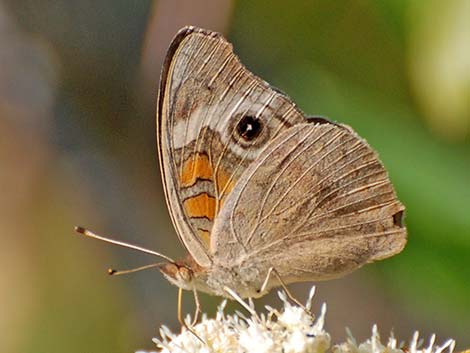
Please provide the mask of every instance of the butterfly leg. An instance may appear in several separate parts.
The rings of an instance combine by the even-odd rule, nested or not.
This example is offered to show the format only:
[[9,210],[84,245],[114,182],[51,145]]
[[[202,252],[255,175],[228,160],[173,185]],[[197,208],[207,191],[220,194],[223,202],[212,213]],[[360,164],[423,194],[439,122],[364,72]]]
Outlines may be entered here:
[[180,323],[182,327],[184,327],[190,332],[198,339],[204,344],[206,344],[206,343],[203,339],[199,337],[192,327],[194,325],[189,326],[184,320],[182,316],[182,299],[183,289],[179,287],[178,292],[178,305],[177,312],[178,320]]
[[223,290],[227,293],[236,301],[248,311],[252,316],[257,317],[257,315],[256,311],[245,302],[235,291],[230,288],[226,286],[224,286]]
[[313,317],[313,315],[307,307],[306,307],[298,300],[292,295],[278,272],[274,267],[270,267],[267,274],[266,278],[260,290],[260,292],[264,292],[265,291],[271,276],[271,275],[275,275],[280,283],[284,291],[290,300],[300,307],[309,315]]
[[191,325],[192,326],[196,325],[197,321],[198,323],[199,316],[201,313],[201,305],[199,299],[198,293],[196,289],[195,288],[193,289],[194,299],[196,307],[193,321]]

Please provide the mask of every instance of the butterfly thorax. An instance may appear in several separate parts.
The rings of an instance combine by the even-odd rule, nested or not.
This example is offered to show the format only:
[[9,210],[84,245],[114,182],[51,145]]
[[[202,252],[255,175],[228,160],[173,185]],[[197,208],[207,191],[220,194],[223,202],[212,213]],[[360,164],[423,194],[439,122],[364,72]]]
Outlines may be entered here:
[[215,263],[209,270],[205,279],[205,285],[212,291],[209,293],[233,299],[229,293],[224,288],[229,288],[242,298],[258,298],[266,294],[270,290],[267,288],[262,293],[260,289],[266,277],[266,273],[260,271],[259,267],[253,266],[241,266],[233,264],[229,265],[227,264]]
[[[258,273],[252,273],[246,268],[240,272],[240,269],[218,265],[209,267],[201,267],[189,254],[186,258],[172,263],[167,263],[160,267],[160,270],[167,280],[174,285],[185,290],[195,290],[213,295],[227,297],[232,299],[224,289],[226,287],[230,288],[243,298],[251,297],[256,298],[265,295],[267,291],[260,292],[261,285],[260,278],[265,278]],[[251,269],[256,270],[253,266]]]

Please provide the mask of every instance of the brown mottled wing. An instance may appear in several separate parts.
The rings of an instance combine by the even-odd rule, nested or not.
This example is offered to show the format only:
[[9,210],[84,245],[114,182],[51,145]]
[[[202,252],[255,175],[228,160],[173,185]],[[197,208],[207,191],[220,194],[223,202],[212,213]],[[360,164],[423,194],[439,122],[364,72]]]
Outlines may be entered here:
[[[306,121],[303,116],[289,99],[247,70],[233,53],[231,45],[219,34],[188,26],[179,32],[170,46],[162,72],[157,109],[157,129],[160,163],[167,202],[174,225],[181,240],[196,261],[202,266],[207,266],[211,263],[210,240],[213,222],[223,203],[242,173],[268,143],[280,133],[295,124]],[[249,142],[240,140],[237,127],[239,122],[246,117],[260,121],[264,127],[260,136]]]
[[406,242],[406,230],[402,222],[404,207],[399,201],[387,174],[376,153],[349,127],[327,123],[307,123],[294,126],[277,137],[245,171],[225,203],[214,226],[212,244],[215,262],[230,264],[236,268],[257,268],[261,272],[256,276],[262,282],[269,267],[274,267],[286,282],[329,279],[347,273],[366,263],[391,256],[401,251]]

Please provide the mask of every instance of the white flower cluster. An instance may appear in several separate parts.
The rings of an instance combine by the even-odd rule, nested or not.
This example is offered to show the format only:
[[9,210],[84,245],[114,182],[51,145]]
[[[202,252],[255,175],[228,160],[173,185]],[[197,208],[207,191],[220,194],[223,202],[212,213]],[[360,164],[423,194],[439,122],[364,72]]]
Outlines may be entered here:
[[455,341],[452,339],[447,340],[443,345],[435,345],[435,335],[432,335],[427,346],[425,347],[421,347],[422,342],[419,339],[419,333],[416,331],[413,336],[409,346],[407,348],[403,343],[399,345],[396,339],[391,335],[386,345],[381,342],[377,327],[375,324],[372,330],[372,337],[365,342],[358,345],[350,333],[347,342],[334,346],[332,350],[333,353],[442,353],[447,350],[448,353],[453,353],[455,345]]
[[[246,317],[240,313],[233,315],[224,315],[225,301],[220,305],[215,319],[208,319],[205,314],[200,323],[193,327],[194,333],[185,329],[179,334],[174,334],[164,325],[160,330],[161,338],[153,338],[160,352],[165,353],[276,353],[409,353],[444,353],[452,353],[456,342],[450,339],[440,346],[434,344],[435,336],[432,336],[428,346],[424,348],[419,348],[418,333],[415,333],[410,344],[406,349],[398,345],[397,341],[392,335],[387,344],[381,343],[377,328],[373,327],[372,337],[364,343],[357,344],[351,333],[345,343],[332,346],[330,336],[324,329],[324,320],[327,306],[323,304],[320,315],[315,320],[302,308],[291,304],[283,292],[278,292],[284,306],[281,312],[269,307],[267,315],[255,313],[253,302],[244,305],[251,309],[251,317]],[[312,288],[306,307],[310,310],[314,289]]]

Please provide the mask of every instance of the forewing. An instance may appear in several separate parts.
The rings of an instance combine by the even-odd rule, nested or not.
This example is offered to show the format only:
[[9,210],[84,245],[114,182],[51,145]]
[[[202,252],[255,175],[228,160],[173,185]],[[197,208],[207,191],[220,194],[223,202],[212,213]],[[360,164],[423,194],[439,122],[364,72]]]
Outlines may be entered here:
[[[157,128],[160,162],[167,202],[174,225],[180,238],[195,260],[202,266],[207,266],[211,263],[210,240],[214,219],[242,173],[266,145],[280,133],[293,125],[304,121],[304,117],[289,99],[247,70],[233,53],[231,44],[217,33],[191,27],[187,27],[180,31],[171,44],[162,72],[157,109]],[[246,142],[239,134],[238,123],[247,117],[263,123],[263,131],[254,139]]]
[[404,207],[398,200],[388,176],[376,153],[349,127],[327,123],[307,123],[294,126],[277,137],[247,169],[226,201],[214,227],[213,237],[214,261],[241,268],[257,268],[262,282],[268,267],[274,267],[285,281],[317,280],[335,277],[351,271],[365,263],[391,256],[401,251],[406,241],[406,230],[402,222]]

